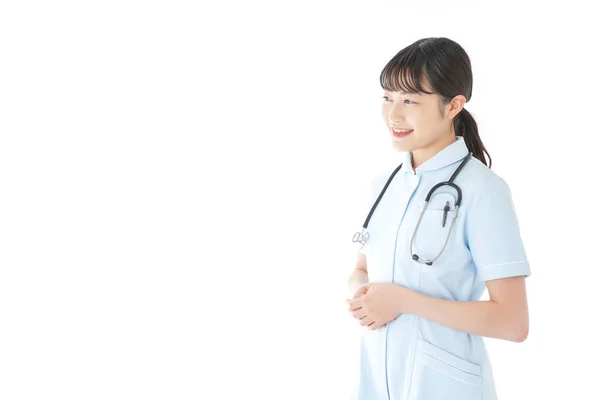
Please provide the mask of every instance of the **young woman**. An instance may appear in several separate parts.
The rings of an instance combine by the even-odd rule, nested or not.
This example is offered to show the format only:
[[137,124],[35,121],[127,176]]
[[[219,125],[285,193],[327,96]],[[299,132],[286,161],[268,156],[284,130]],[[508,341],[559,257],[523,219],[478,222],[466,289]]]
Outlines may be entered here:
[[[394,149],[406,153],[402,164],[376,177],[371,184],[371,210],[361,232],[357,232],[354,239],[361,245],[356,266],[349,280],[349,311],[366,330],[361,338],[360,379],[357,388],[356,400],[453,400],[497,399],[490,363],[482,336],[521,342],[528,336],[528,312],[525,281],[530,272],[509,187],[503,178],[491,171],[491,159],[479,136],[476,122],[464,106],[471,98],[473,77],[469,57],[461,46],[450,39],[437,37],[418,40],[395,55],[383,69],[379,80],[384,91],[382,112]],[[490,301],[479,300],[487,286]],[[483,153],[490,159],[489,168]]]

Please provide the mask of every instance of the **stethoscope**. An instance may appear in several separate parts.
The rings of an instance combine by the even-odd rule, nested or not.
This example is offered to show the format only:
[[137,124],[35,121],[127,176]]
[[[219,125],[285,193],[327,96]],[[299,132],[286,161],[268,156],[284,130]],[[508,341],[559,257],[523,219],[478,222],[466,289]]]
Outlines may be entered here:
[[[430,189],[422,206],[421,212],[410,241],[410,254],[412,254],[412,259],[418,263],[430,265],[441,256],[447,245],[453,226],[458,214],[458,210],[462,199],[462,192],[459,186],[453,183],[454,180],[464,166],[472,155],[470,152],[462,161],[448,181],[438,183]],[[455,189],[457,193],[457,198],[455,202],[454,212],[445,242],[440,252],[433,259],[421,259],[418,255],[413,252],[413,244],[416,233],[429,201],[434,191],[443,186],[449,186]],[[368,242],[369,235],[367,227],[372,215],[396,173],[401,169],[402,165],[401,163],[393,172],[389,178],[371,209],[363,225],[362,231],[355,233],[352,240],[361,244],[360,249]],[[447,201],[444,211],[442,225],[445,226],[447,213],[451,210]]]

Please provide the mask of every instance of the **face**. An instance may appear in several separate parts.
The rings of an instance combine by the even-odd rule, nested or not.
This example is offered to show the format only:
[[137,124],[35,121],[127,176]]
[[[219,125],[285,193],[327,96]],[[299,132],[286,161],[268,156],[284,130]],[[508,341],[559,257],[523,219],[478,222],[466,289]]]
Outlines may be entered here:
[[[413,94],[409,93],[384,91],[383,96],[382,115],[391,138],[393,147],[398,151],[413,153],[413,161],[415,168],[439,151],[456,140],[454,129],[452,121],[464,105],[466,98],[461,95],[456,96],[450,103],[444,106],[439,95],[423,93]],[[392,127],[407,129],[413,129],[409,134],[394,134]],[[423,88],[431,93],[432,91],[426,82]]]

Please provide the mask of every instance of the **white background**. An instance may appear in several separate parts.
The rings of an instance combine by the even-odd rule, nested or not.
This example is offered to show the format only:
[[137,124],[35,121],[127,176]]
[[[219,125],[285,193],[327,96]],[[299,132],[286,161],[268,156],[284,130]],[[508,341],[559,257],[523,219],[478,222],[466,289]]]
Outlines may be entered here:
[[597,300],[599,207],[597,185],[598,91],[597,22],[588,3],[506,2],[484,5],[473,2],[212,2],[172,1],[36,2],[3,2],[0,8],[0,399],[350,399],[357,372],[360,325],[346,312],[347,282],[357,254],[351,238],[369,212],[364,202],[370,180],[379,171],[402,161],[403,153],[395,152],[380,113],[382,91],[378,83],[382,67],[402,48],[423,37],[446,36],[460,43],[470,56],[474,75],[473,97],[466,107],[477,120],[482,138],[493,159],[492,169],[509,182],[533,274],[527,280],[530,311],[530,335],[522,344],[487,338],[500,399],[585,398],[596,397],[598,346]]

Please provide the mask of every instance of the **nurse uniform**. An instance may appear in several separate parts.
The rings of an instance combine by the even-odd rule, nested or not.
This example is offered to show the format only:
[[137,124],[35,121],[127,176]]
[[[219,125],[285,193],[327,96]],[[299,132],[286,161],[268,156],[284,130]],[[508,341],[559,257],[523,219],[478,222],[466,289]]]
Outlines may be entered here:
[[[440,151],[413,171],[411,153],[407,151],[402,167],[394,177],[371,217],[368,227],[369,239],[359,251],[366,255],[369,282],[392,282],[433,297],[458,301],[475,301],[480,299],[486,287],[484,281],[515,276],[527,276],[531,274],[509,188],[506,182],[477,159],[472,156],[453,181],[463,190],[462,202],[447,245],[443,253],[431,266],[415,262],[410,255],[410,240],[427,193],[437,183],[449,180],[463,158],[469,154],[463,137],[457,136],[457,140]],[[455,330],[432,321],[409,314],[401,314],[384,327],[371,331],[366,328],[360,339],[360,367],[355,400],[496,400],[496,392],[490,363],[482,337]],[[435,191],[423,216],[413,243],[413,251],[423,259],[435,258],[444,244],[453,214],[456,190],[443,185]],[[375,177],[371,183],[369,208],[373,204],[396,166]],[[442,228],[443,211],[448,200],[452,208]]]

